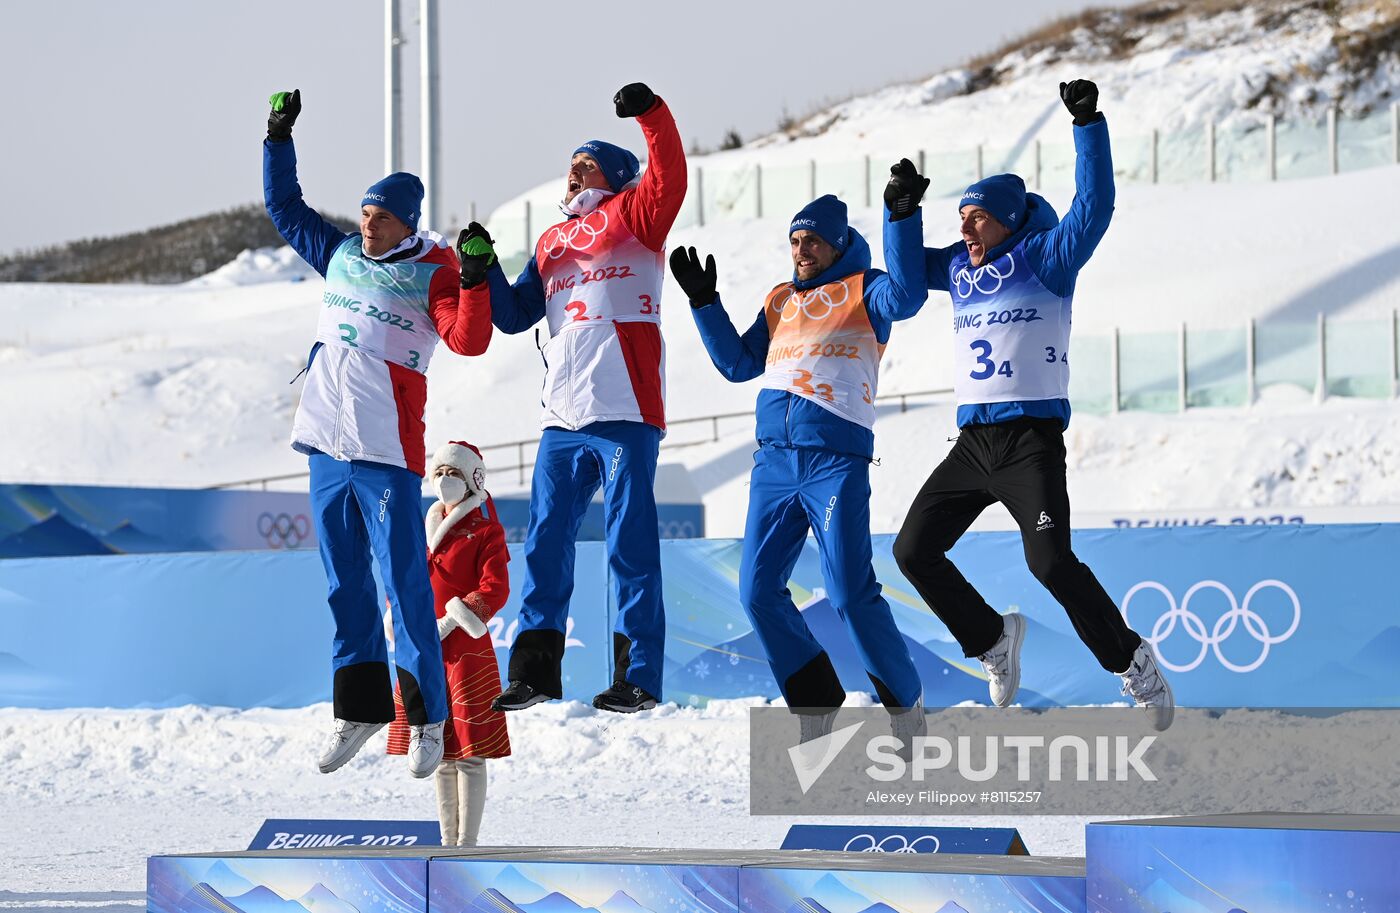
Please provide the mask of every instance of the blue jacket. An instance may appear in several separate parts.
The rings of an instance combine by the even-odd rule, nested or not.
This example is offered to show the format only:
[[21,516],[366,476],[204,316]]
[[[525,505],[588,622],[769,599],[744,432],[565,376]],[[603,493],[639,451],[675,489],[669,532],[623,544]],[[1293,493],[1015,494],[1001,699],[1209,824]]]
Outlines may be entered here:
[[[922,213],[918,210],[911,217],[895,222],[884,219],[883,236],[888,273],[871,267],[871,253],[868,243],[856,229],[849,229],[850,242],[845,252],[833,265],[812,280],[792,280],[799,291],[815,287],[864,271],[864,303],[877,338],[882,344],[888,341],[894,322],[915,316],[927,299],[927,282],[922,273]],[[756,437],[761,445],[819,449],[870,459],[874,451],[873,432],[836,415],[793,393],[765,388],[759,392],[756,408]],[[719,372],[730,381],[743,382],[763,375],[769,342],[767,321],[762,308],[752,326],[740,337],[718,296],[711,305],[691,309],[704,345]]]
[[292,141],[277,143],[264,140],[263,173],[265,207],[275,227],[287,243],[324,278],[333,252],[352,234],[341,231],[304,202],[296,173],[296,152]]
[[[1024,261],[1048,291],[1065,298],[1072,297],[1079,270],[1087,263],[1109,226],[1114,209],[1115,188],[1107,123],[1102,119],[1095,123],[1072,128],[1076,150],[1075,197],[1064,219],[1059,219],[1051,205],[1038,194],[1027,193],[1028,214],[1024,224],[1002,244],[987,252],[983,262],[990,262],[1021,244]],[[1067,427],[1071,411],[1068,399],[959,405],[957,415],[958,426],[1001,423],[1020,417],[1057,418]],[[953,258],[967,250],[961,240],[948,248],[925,248],[925,269],[929,289],[950,291],[950,268]]]

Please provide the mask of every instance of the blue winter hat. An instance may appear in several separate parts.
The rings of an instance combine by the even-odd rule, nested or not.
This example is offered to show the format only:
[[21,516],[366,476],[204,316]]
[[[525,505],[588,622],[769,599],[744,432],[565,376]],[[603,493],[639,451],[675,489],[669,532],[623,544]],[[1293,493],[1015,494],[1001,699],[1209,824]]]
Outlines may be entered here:
[[832,246],[840,256],[846,250],[849,236],[846,204],[834,195],[828,194],[820,197],[808,204],[794,216],[789,228],[789,236],[800,230],[812,231]]
[[979,207],[991,214],[1008,229],[1015,233],[1024,221],[1027,206],[1026,191],[1023,179],[1018,175],[1006,173],[990,176],[967,187],[959,203],[959,210],[968,205]]
[[611,190],[617,193],[637,177],[641,168],[637,156],[630,151],[616,145],[599,140],[590,140],[574,150],[573,156],[582,153],[590,156],[596,161]]
[[368,188],[361,202],[361,206],[376,205],[391,212],[411,230],[416,231],[424,194],[423,184],[417,176],[403,171],[389,175]]

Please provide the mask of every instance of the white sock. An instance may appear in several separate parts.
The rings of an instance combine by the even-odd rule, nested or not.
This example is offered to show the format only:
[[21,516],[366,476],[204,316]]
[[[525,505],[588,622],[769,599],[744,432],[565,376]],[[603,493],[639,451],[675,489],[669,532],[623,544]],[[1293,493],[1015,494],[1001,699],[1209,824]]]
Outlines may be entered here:
[[441,835],[441,846],[448,847],[457,845],[460,823],[458,785],[456,763],[451,761],[444,761],[438,766],[434,779]]

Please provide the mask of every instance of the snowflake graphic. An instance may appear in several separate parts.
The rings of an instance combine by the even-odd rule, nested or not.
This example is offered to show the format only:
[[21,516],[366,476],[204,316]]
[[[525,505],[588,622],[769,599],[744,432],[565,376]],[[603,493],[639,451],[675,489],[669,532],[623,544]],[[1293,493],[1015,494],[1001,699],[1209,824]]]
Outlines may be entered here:
[[696,665],[694,671],[695,675],[702,680],[708,677],[711,671],[709,663],[705,660],[700,660]]

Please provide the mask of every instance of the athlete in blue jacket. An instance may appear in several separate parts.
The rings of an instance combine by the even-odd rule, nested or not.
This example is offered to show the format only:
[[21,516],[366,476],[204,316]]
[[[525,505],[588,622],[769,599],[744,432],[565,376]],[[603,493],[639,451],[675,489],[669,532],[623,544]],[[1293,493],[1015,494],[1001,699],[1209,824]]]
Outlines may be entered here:
[[810,528],[817,541],[829,600],[845,622],[881,702],[891,710],[895,732],[908,747],[923,725],[921,681],[873,571],[869,519],[869,464],[873,454],[874,401],[879,362],[894,321],[914,316],[926,300],[919,201],[928,184],[907,160],[894,168],[883,231],[888,273],[873,268],[866,239],[847,225],[845,204],[830,194],[815,200],[795,216],[789,229],[794,278],[773,288],[753,325],[740,337],[716,293],[716,270],[712,255],[703,268],[693,247],[672,253],[671,268],[688,297],[703,343],[720,374],[734,383],[762,377],[756,410],[758,450],[755,456],[740,573],[740,597],[788,706],[800,715],[803,742],[827,733],[845,694],[826,651],[814,638],[786,587]]
[[1156,728],[1166,729],[1173,713],[1173,696],[1150,651],[1125,620],[1094,575],[1072,552],[1063,435],[1070,416],[1068,394],[1071,305],[1077,276],[1106,232],[1113,213],[1115,193],[1107,124],[1097,109],[1098,87],[1085,79],[1060,85],[1061,97],[1074,118],[1076,197],[1063,221],[1038,194],[1027,194],[1023,180],[1014,174],[996,175],[969,186],[960,201],[962,242],[925,252],[928,287],[951,292],[953,302],[955,391],[960,434],[954,447],[917,494],[893,550],[901,570],[970,656],[979,658],[987,671],[993,703],[1009,706],[1020,682],[1019,654],[1026,624],[1019,614],[998,615],[945,555],[981,512],[995,501],[1003,502],[1019,526],[1029,568],[1067,612],[1076,631],[1104,668],[1122,676],[1125,693],[1148,710]]

